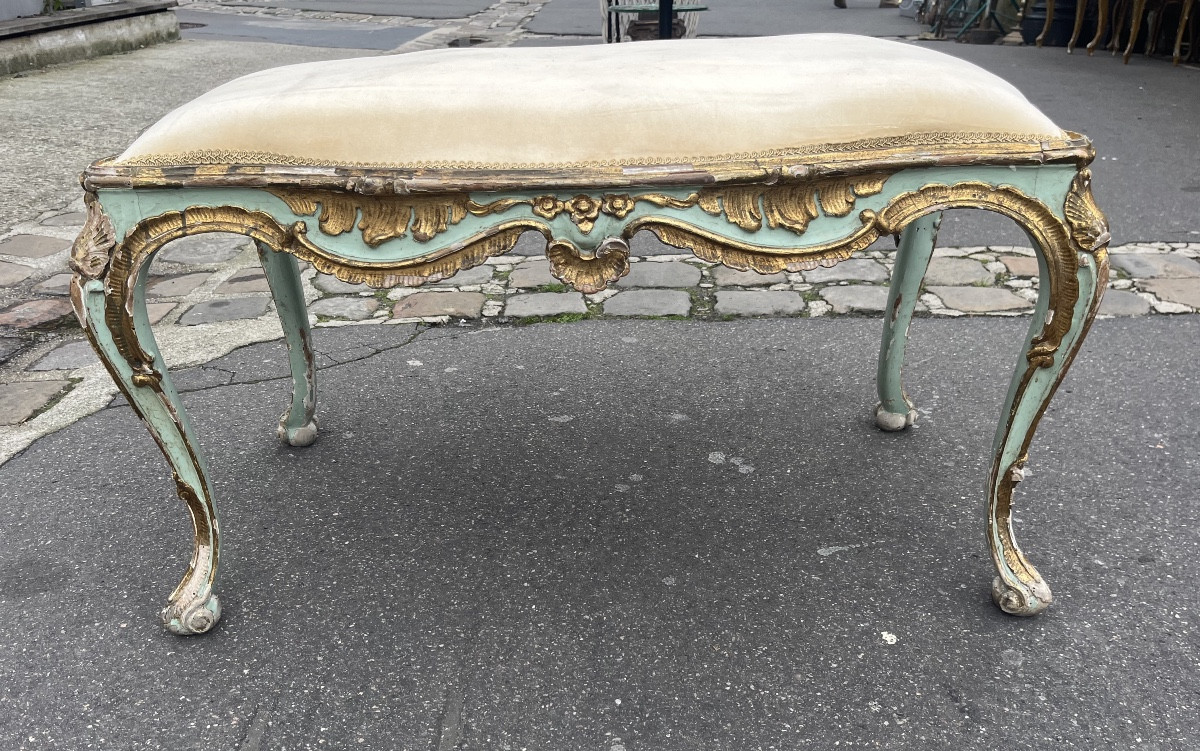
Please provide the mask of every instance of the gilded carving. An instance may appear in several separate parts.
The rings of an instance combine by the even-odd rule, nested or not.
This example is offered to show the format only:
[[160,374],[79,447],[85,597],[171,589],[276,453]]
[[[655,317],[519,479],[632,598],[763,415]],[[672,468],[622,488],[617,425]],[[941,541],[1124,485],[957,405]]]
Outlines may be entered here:
[[547,250],[547,256],[551,264],[551,271],[554,276],[582,293],[592,294],[602,290],[610,283],[629,273],[629,246],[623,239],[609,238],[593,254],[585,255],[572,243],[562,240],[551,241]]
[[[501,214],[517,206],[530,207],[518,217],[497,223],[464,240],[407,260],[374,262],[341,258],[309,240],[305,221],[283,224],[268,213],[231,206],[196,206],[142,219],[118,245],[113,227],[93,195],[89,196],[87,225],[71,252],[76,277],[72,292],[77,310],[83,310],[82,295],[96,293],[98,280],[105,282],[105,324],[111,333],[111,343],[133,372],[116,375],[137,387],[153,389],[178,425],[177,403],[165,394],[151,346],[142,344],[135,329],[132,302],[150,256],[172,239],[209,232],[235,232],[294,256],[344,280],[382,286],[419,283],[448,276],[510,250],[525,230],[552,234],[545,221],[565,215],[584,234],[592,232],[601,215],[625,220],[642,201],[663,208],[704,211],[748,232],[783,229],[800,236],[820,216],[850,217],[859,198],[880,193],[889,174],[876,174],[700,188],[682,198],[659,193],[581,193],[566,199],[548,194],[476,204],[463,192],[418,195],[366,194],[297,187],[270,189],[298,216],[315,216],[321,231],[332,236],[358,230],[369,247],[406,236],[425,244],[468,218]],[[974,181],[928,185],[892,198],[879,212],[866,208],[857,213],[858,224],[837,240],[807,247],[783,248],[755,245],[688,222],[686,216],[646,216],[628,221],[621,238],[606,238],[593,253],[565,239],[550,238],[547,253],[555,277],[583,292],[594,294],[630,271],[627,238],[639,229],[649,229],[670,245],[691,248],[698,257],[735,268],[770,273],[832,265],[887,234],[897,233],[921,215],[957,207],[985,208],[1010,216],[1030,232],[1048,267],[1048,307],[1026,355],[1028,365],[1014,386],[1011,412],[1002,428],[999,443],[1022,441],[1018,460],[993,467],[989,519],[997,563],[1005,577],[994,586],[998,604],[1009,612],[1029,614],[1047,606],[1051,592],[1013,540],[1010,509],[1014,485],[1022,478],[1027,448],[1050,395],[1030,388],[1038,369],[1054,367],[1050,393],[1066,371],[1096,311],[1107,274],[1108,227],[1093,198],[1088,170],[1078,171],[1060,213],[1014,187]],[[192,511],[197,537],[193,563],[163,617],[182,633],[211,629],[220,611],[210,588],[216,560],[217,530],[205,488],[176,477],[178,493]],[[204,477],[200,461],[192,454],[196,476]],[[729,230],[720,219],[705,222]],[[98,350],[97,331],[87,331]],[[91,289],[83,293],[81,280],[88,280]],[[1079,300],[1085,288],[1092,298]]]
[[897,233],[913,219],[929,211],[958,207],[986,208],[1011,217],[1029,231],[1044,251],[1044,256],[1050,270],[1050,307],[1041,333],[1035,338],[1026,356],[1032,367],[1045,368],[1053,365],[1054,355],[1071,326],[1074,307],[1079,295],[1078,262],[1065,224],[1043,203],[1010,186],[997,186],[982,182],[963,182],[952,185],[930,185],[895,198],[879,214],[880,229],[886,233]]
[[710,215],[719,216],[723,214],[727,220],[744,230],[753,232],[762,228],[764,220],[771,229],[783,227],[800,235],[805,231],[809,223],[820,215],[818,208],[826,215],[840,217],[848,215],[853,208],[856,198],[877,194],[881,191],[888,175],[877,173],[863,176],[770,186],[754,185],[707,188],[700,191],[696,201],[700,208]]
[[[582,232],[586,234],[591,232],[604,204],[585,194],[581,194],[564,201],[552,195],[538,196],[528,201],[534,214],[549,220],[553,219],[565,212],[569,214],[571,221],[579,227]],[[511,202],[503,201],[505,209],[522,201]],[[480,210],[488,213],[494,213],[489,204]]]
[[695,205],[696,194],[682,200],[662,194],[643,194],[639,195],[619,194],[604,194],[598,199],[582,193],[564,201],[553,195],[545,194],[528,199],[512,198],[499,199],[486,204],[470,203],[467,208],[473,215],[482,216],[501,213],[517,205],[528,204],[533,214],[551,221],[565,212],[584,235],[590,233],[601,213],[622,220],[633,211],[638,201],[646,201],[659,206],[684,209]]
[[756,231],[763,227],[784,228],[801,235],[812,220],[823,214],[838,217],[849,215],[857,198],[880,193],[888,175],[875,173],[863,176],[788,183],[781,185],[740,185],[706,188],[681,198],[661,193],[622,194],[606,193],[596,198],[583,192],[565,200],[549,193],[528,198],[501,198],[482,205],[470,200],[465,194],[453,193],[424,196],[371,195],[342,191],[283,188],[268,188],[299,216],[317,216],[320,230],[327,235],[340,235],[358,228],[366,245],[376,247],[386,241],[411,235],[418,242],[427,242],[470,215],[479,217],[501,214],[518,205],[528,205],[533,215],[550,221],[565,213],[584,235],[591,233],[601,214],[623,219],[633,212],[639,200],[664,208],[684,210],[697,206],[710,215],[722,216],[745,231]]
[[870,245],[881,235],[875,225],[876,214],[870,210],[861,212],[862,226],[849,236],[830,243],[797,249],[779,249],[745,243],[695,227],[684,222],[665,218],[651,218],[633,223],[629,232],[644,228],[654,232],[664,243],[689,250],[702,259],[740,270],[752,270],[762,274],[813,269],[820,265],[831,266]]
[[349,283],[364,283],[377,288],[397,286],[417,286],[449,277],[461,270],[477,266],[489,257],[501,255],[512,249],[521,234],[528,229],[538,229],[537,225],[512,222],[475,236],[438,253],[404,261],[381,264],[354,263],[332,255],[305,239],[300,245],[289,250],[299,259],[309,261],[317,270]]
[[1091,170],[1083,169],[1076,174],[1064,203],[1064,214],[1071,229],[1071,236],[1081,252],[1092,253],[1107,246],[1111,236],[1108,229],[1107,221],[1096,205],[1091,188]]
[[[553,219],[565,210],[565,203],[552,195],[543,195],[535,198],[530,201],[533,213],[546,219]],[[502,204],[505,209],[522,202],[518,200],[506,200],[498,203]],[[496,209],[492,209],[493,203],[486,206],[479,213],[491,213]]]
[[326,234],[336,236],[350,231],[356,227],[361,231],[364,242],[371,247],[377,247],[387,240],[404,237],[411,229],[413,239],[425,243],[466,217],[469,201],[465,194],[454,194],[431,196],[371,196],[339,191],[286,188],[269,188],[270,192],[284,201],[292,212],[300,216],[318,215],[319,229]]
[[625,218],[635,207],[635,199],[628,195],[606,194],[602,197],[601,208],[602,212],[620,219]]
[[73,244],[69,266],[84,279],[98,279],[104,275],[109,263],[112,251],[116,244],[115,229],[93,192],[85,193],[86,219],[83,229]]

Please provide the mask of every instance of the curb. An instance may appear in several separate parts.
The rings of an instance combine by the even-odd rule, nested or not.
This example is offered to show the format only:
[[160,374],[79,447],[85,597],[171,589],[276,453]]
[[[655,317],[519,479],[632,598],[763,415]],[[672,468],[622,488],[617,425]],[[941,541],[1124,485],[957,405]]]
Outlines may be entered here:
[[116,4],[65,12],[48,17],[22,18],[0,24],[0,75],[10,75],[51,65],[67,63],[105,55],[127,52],[147,46],[178,40],[180,36],[178,20],[170,9],[176,5],[175,0],[129,0]]

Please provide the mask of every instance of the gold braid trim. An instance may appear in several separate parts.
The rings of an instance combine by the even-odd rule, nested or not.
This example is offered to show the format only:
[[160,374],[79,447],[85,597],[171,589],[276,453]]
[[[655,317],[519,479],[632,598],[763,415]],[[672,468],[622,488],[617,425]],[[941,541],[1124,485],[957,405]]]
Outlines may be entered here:
[[830,153],[859,152],[945,145],[1062,143],[1068,139],[1068,134],[1028,134],[997,132],[927,132],[832,143],[709,155],[684,155],[566,162],[534,163],[459,161],[421,161],[394,163],[349,162],[322,160],[270,152],[235,150],[200,150],[166,154],[152,154],[121,160],[115,158],[98,161],[96,166],[157,167],[196,165],[253,165],[404,169],[521,170],[544,170],[657,166],[693,163],[743,161],[796,158]]

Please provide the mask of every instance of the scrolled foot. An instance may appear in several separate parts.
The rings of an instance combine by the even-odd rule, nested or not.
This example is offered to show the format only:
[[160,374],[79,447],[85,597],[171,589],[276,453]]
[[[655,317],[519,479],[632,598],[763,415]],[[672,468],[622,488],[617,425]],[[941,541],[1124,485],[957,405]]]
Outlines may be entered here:
[[917,418],[917,412],[915,409],[902,413],[889,412],[885,410],[882,404],[878,404],[875,410],[875,420],[878,427],[885,431],[894,432],[903,430],[914,424]]
[[277,428],[277,435],[280,441],[294,447],[306,447],[312,445],[318,437],[318,427],[316,418],[311,419],[307,424],[296,428],[289,428],[286,424],[286,412]]
[[1001,577],[997,576],[993,579],[992,594],[993,601],[1005,613],[1018,616],[1033,616],[1039,614],[1049,607],[1053,598],[1050,589],[1046,583],[1040,579],[1031,585],[1012,585],[1004,581]]
[[213,592],[206,600],[190,603],[173,603],[163,610],[161,616],[164,624],[168,631],[178,635],[190,635],[204,633],[212,629],[218,621],[221,615],[221,607],[217,596]]

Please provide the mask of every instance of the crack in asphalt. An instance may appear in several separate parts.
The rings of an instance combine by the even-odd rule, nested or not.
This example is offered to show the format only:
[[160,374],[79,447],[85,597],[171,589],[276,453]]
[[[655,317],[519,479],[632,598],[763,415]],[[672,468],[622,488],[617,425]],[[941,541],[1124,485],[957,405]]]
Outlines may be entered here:
[[[317,373],[364,361],[381,354],[406,347],[412,344],[420,337],[432,329],[432,327],[416,330],[406,339],[393,345],[381,347],[369,344],[358,345],[375,351],[347,360],[333,362],[327,365],[316,367]],[[286,375],[259,378],[219,384],[205,385],[178,389],[179,393],[195,393],[234,386],[266,384],[283,380],[291,381],[292,377],[290,373]],[[210,370],[228,373],[234,379],[238,375],[237,371],[217,366],[212,366],[205,364],[174,373],[173,378],[180,378],[183,374],[200,370]],[[123,399],[118,402],[115,398],[113,402],[103,409],[108,409],[128,407],[128,402]],[[231,351],[230,355],[246,347],[254,346],[265,342],[256,342]],[[322,356],[329,357],[329,353],[314,351],[314,358]],[[455,338],[460,332],[455,332],[450,335]]]

